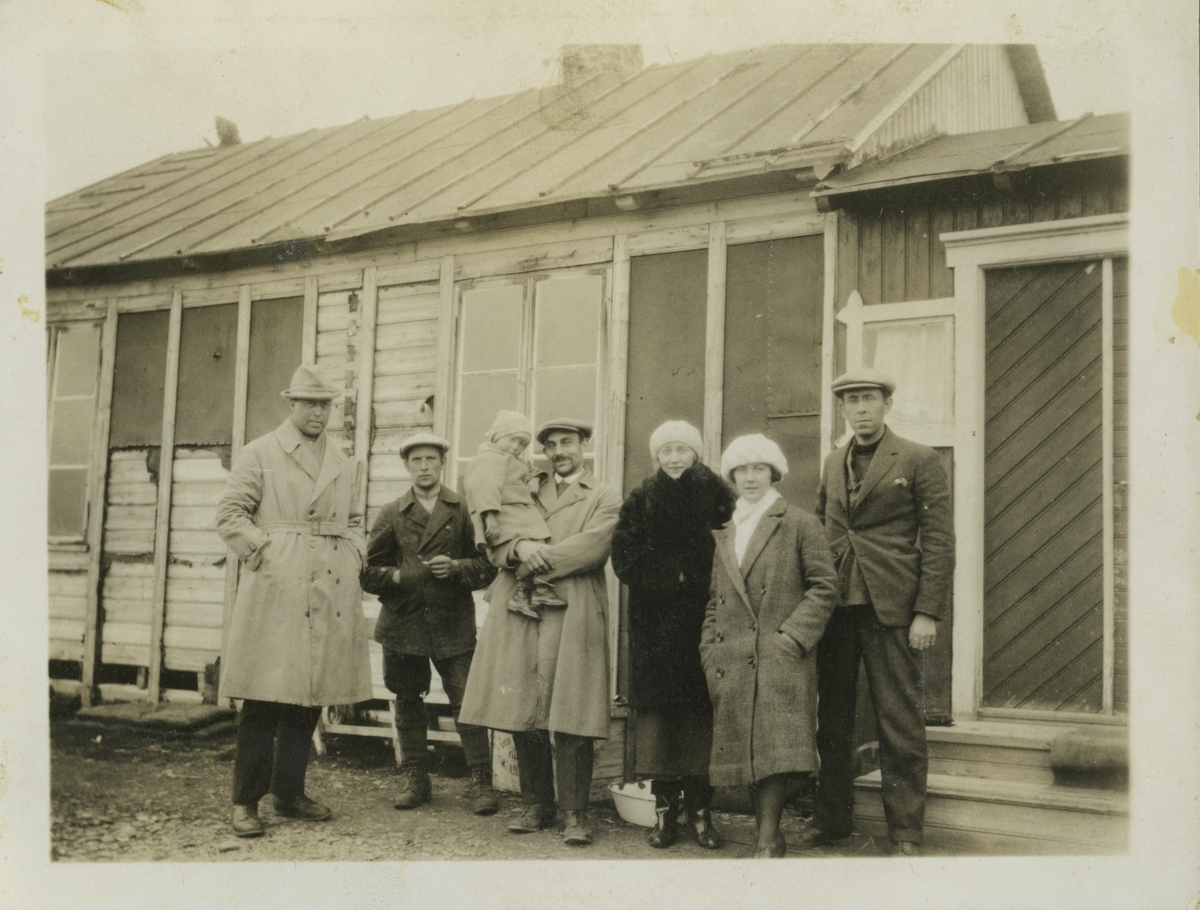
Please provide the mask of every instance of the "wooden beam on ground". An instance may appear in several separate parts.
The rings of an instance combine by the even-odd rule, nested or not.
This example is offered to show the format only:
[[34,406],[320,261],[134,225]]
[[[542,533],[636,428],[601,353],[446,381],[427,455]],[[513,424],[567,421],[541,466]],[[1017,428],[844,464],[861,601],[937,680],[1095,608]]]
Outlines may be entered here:
[[109,432],[110,428],[118,314],[116,298],[108,300],[106,316],[101,335],[101,360],[96,402],[96,416],[92,431],[87,487],[88,491],[86,534],[88,550],[84,647],[81,678],[83,707],[91,706],[96,692],[94,683],[100,648],[99,607],[101,558],[102,552]]
[[454,283],[454,255],[445,255],[440,262],[436,358],[435,363],[434,399],[432,427],[433,434],[449,440],[453,376],[453,357],[455,332]]
[[163,660],[163,640],[166,594],[174,451],[175,419],[177,402],[180,335],[182,311],[182,292],[176,291],[173,295],[169,326],[161,442],[161,450],[155,532],[153,599],[151,605],[150,663],[149,672],[149,701],[156,704],[160,694],[160,678]]
[[707,305],[703,444],[703,462],[718,471],[722,447],[723,385],[725,351],[726,231],[725,222],[712,222],[709,227],[709,237],[707,275]]

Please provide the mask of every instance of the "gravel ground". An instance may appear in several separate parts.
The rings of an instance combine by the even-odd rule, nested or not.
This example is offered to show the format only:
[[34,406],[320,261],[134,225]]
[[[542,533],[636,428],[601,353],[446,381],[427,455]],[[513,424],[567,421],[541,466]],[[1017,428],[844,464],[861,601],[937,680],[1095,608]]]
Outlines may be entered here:
[[[505,825],[521,811],[517,795],[500,793],[501,811],[489,817],[473,816],[466,795],[468,780],[462,773],[460,754],[448,749],[433,782],[434,800],[419,809],[398,813],[391,804],[400,786],[394,772],[390,741],[355,737],[328,737],[328,754],[310,761],[307,792],[333,809],[333,818],[320,824],[276,817],[267,798],[259,805],[267,836],[247,841],[231,836],[229,790],[234,748],[230,732],[184,738],[133,728],[103,726],[67,719],[51,723],[51,857],[57,861],[407,861],[463,859],[690,859],[745,858],[753,854],[753,819],[742,814],[718,812],[715,819],[728,844],[717,852],[703,850],[688,838],[661,852],[645,846],[646,830],[621,821],[611,803],[596,803],[591,810],[594,844],[585,848],[566,847],[553,829],[526,835],[509,834]],[[805,851],[789,850],[789,856],[881,856],[880,845],[865,835],[855,835],[848,844]],[[796,836],[806,822],[790,810],[785,810],[784,836]]]

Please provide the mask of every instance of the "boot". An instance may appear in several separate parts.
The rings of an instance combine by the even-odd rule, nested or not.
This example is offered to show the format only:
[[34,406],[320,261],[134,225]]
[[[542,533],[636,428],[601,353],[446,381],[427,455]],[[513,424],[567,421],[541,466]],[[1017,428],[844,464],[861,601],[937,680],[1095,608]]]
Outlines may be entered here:
[[544,607],[554,608],[567,606],[567,602],[559,597],[554,586],[547,582],[535,581],[532,588],[531,599],[531,605],[535,608]]
[[655,826],[647,836],[647,844],[653,848],[663,849],[675,843],[678,837],[678,822],[680,803],[677,781],[653,781],[651,788],[656,800],[655,812],[656,816]]
[[492,778],[490,769],[479,767],[471,770],[471,782],[468,788],[468,796],[472,801],[473,812],[477,815],[492,815],[498,810],[498,802],[492,787]]
[[264,833],[264,828],[257,814],[257,802],[245,804],[234,804],[232,814],[232,826],[235,836],[245,838],[261,837]]
[[564,814],[565,825],[563,839],[566,844],[574,846],[589,845],[592,841],[591,835],[587,828],[587,812],[566,810]]
[[690,824],[698,845],[706,849],[716,849],[723,845],[723,840],[713,825],[711,813],[711,801],[714,790],[705,779],[685,779],[683,784],[684,804]]
[[427,773],[425,760],[404,761],[400,768],[400,773],[406,777],[405,785],[394,804],[396,809],[405,810],[418,807],[431,799],[432,791],[431,782]]

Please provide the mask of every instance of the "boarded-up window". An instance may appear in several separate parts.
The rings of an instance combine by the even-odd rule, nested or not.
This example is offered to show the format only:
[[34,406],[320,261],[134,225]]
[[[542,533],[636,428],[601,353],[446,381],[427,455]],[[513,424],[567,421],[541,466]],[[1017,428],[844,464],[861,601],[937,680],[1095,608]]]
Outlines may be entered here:
[[237,308],[234,304],[185,309],[182,314],[179,359],[179,372],[175,434],[175,445],[227,445],[232,443],[232,434],[236,349]]
[[49,429],[48,489],[49,501],[49,538],[54,539],[81,540],[85,533],[88,466],[91,434],[95,412],[95,401],[99,360],[100,326],[94,323],[55,326],[53,330],[54,372],[50,386],[48,423]]
[[729,246],[727,253],[723,435],[724,446],[740,435],[762,432],[780,445],[788,459],[790,471],[778,487],[786,500],[811,509],[820,476],[821,353],[823,308],[823,237],[817,235]]
[[300,363],[302,353],[303,297],[254,301],[251,308],[245,441],[249,442],[275,429],[288,415],[288,403],[279,393],[288,388],[292,374]]
[[566,415],[594,422],[598,392],[603,278],[596,274],[579,274],[466,289],[462,296],[457,448],[459,472],[474,453],[501,408],[527,413],[533,423]]
[[647,448],[652,431],[666,420],[685,420],[702,430],[704,411],[707,278],[707,250],[698,250],[633,257],[630,264],[629,334],[624,485],[626,494],[655,469]]
[[162,422],[167,352],[167,343],[170,314],[167,310],[122,314],[118,317],[109,448],[148,447],[161,445]]

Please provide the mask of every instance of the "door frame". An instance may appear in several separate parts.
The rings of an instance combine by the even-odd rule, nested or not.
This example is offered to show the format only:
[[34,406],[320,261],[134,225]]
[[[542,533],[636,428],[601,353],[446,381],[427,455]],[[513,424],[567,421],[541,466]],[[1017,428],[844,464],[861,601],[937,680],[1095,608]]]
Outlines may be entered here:
[[[977,718],[982,701],[984,564],[984,511],[985,317],[986,269],[1086,259],[1108,260],[1129,255],[1129,214],[1122,213],[1002,227],[943,233],[939,239],[945,244],[947,265],[953,270],[957,314],[955,338],[956,416],[955,439],[955,528],[957,544],[951,702],[954,718],[968,721]],[[1105,333],[1103,342],[1105,403],[1104,433],[1106,554],[1105,643],[1105,704],[1111,711],[1111,625],[1112,447],[1111,426],[1112,316],[1111,263],[1106,263],[1104,291]],[[1051,712],[1038,712],[1049,720]]]

